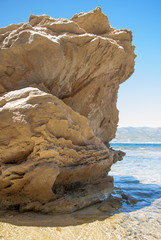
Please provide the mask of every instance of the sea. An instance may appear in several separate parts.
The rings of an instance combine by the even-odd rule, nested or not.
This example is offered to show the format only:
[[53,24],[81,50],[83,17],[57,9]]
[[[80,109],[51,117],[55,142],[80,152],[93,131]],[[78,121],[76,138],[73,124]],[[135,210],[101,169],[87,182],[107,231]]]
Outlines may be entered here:
[[[124,227],[130,232],[124,237],[127,239],[161,239],[161,143],[111,143],[111,147],[116,150],[120,150],[126,153],[122,161],[120,161],[113,165],[111,170],[110,175],[114,176],[114,186],[115,188],[113,194],[115,198],[121,192],[130,198],[136,200],[131,204],[123,204],[119,210],[118,208],[118,213],[122,214],[124,221],[119,225],[123,231]],[[122,239],[118,232],[118,239]]]

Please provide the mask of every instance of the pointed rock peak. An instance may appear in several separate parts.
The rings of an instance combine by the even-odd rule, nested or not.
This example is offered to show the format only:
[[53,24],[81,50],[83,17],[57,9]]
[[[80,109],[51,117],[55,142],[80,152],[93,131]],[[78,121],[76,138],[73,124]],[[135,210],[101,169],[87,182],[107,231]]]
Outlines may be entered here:
[[77,14],[72,17],[72,20],[75,22],[82,28],[87,32],[93,34],[99,35],[102,34],[107,33],[109,32],[111,27],[110,28],[109,22],[107,16],[103,14],[100,7],[97,7],[97,8],[92,11],[91,11],[87,13],[83,13]]

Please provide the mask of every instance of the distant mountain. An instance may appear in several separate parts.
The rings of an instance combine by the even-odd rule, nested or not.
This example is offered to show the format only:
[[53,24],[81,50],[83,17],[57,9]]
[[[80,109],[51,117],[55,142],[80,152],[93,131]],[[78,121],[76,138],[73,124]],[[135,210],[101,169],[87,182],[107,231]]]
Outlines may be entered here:
[[161,126],[160,128],[142,127],[122,127],[117,129],[116,137],[111,141],[114,142],[119,142],[119,143],[123,142],[127,143],[134,142],[161,142]]

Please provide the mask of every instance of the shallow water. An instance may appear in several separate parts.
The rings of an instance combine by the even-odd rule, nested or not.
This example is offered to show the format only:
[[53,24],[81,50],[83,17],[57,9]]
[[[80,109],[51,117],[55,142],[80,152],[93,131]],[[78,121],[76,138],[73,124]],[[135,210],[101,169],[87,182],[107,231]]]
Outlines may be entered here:
[[120,188],[138,200],[138,204],[136,204],[134,208],[138,208],[140,204],[142,207],[152,203],[157,199],[161,198],[161,144],[110,144],[115,149],[119,149],[127,153],[124,158],[121,162],[117,162],[112,168],[111,174],[114,178],[115,187]]
[[[124,158],[121,162],[117,162],[112,168],[110,173],[114,178],[114,183],[115,189],[114,194],[117,189],[121,189],[124,193],[131,197],[133,197],[137,200],[137,204],[123,206],[119,210],[120,216],[124,215],[124,227],[127,231],[128,226],[130,226],[131,235],[124,235],[129,239],[161,239],[161,144],[133,144],[128,143],[120,144],[114,143],[110,145],[115,149],[118,149],[126,152],[126,156]],[[122,239],[121,236],[118,235],[118,239]],[[121,229],[122,224],[120,224]]]
[[129,144],[131,143],[125,144],[116,144],[114,143],[110,145],[115,149],[119,149],[125,152],[127,154],[121,162],[117,162],[112,168],[111,175],[116,176],[131,176],[137,179],[142,183],[147,184],[154,184],[161,185],[161,144]]

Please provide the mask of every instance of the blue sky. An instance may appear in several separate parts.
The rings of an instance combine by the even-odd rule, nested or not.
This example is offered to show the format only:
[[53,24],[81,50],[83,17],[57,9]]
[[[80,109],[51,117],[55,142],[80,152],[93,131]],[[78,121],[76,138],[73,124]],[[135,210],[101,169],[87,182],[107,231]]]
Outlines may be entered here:
[[86,12],[92,10],[98,6],[102,8],[103,13],[107,15],[111,26],[118,28],[116,29],[126,28],[133,31],[133,44],[137,46],[135,52],[137,55],[134,75],[120,86],[118,101],[118,108],[120,112],[120,117],[119,126],[142,126],[161,127],[161,0],[132,0],[134,1],[126,0],[90,0],[72,1],[36,0],[13,0],[1,0],[0,23],[0,27],[3,27],[13,23],[27,22],[30,14],[38,14],[36,15],[47,14],[54,18],[66,18],[70,19],[75,13]]

